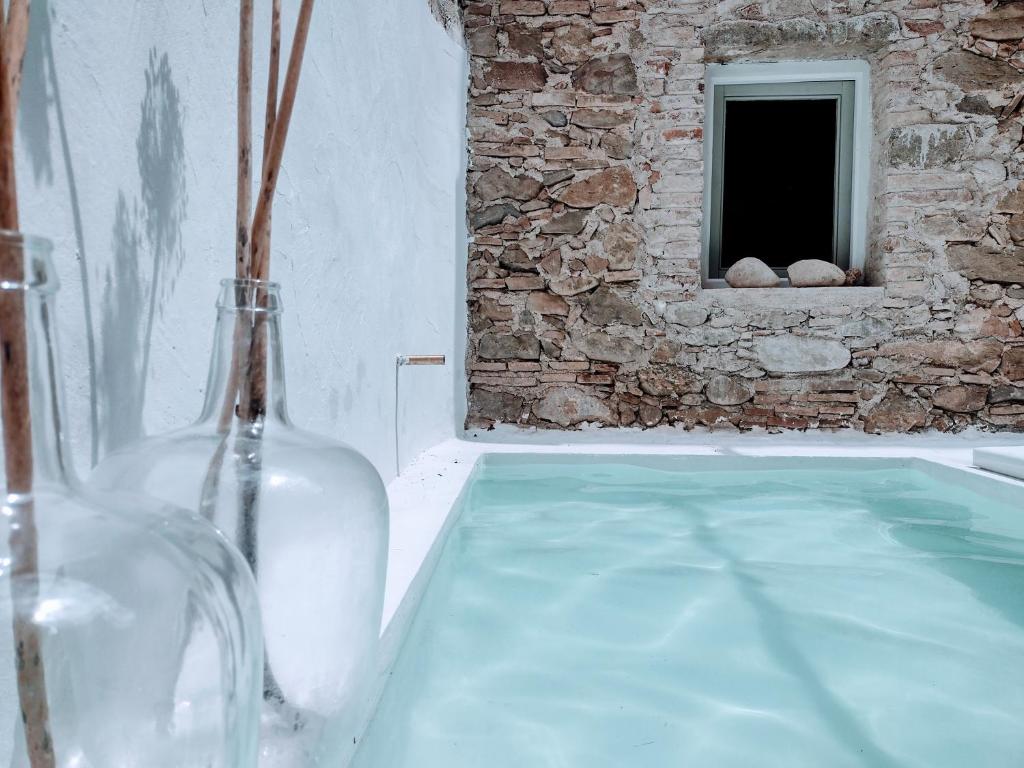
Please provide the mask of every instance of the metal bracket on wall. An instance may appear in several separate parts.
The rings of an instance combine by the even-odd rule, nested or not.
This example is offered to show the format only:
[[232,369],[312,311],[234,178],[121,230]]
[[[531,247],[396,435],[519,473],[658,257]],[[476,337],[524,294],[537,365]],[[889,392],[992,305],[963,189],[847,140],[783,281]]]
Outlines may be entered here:
[[444,366],[447,358],[443,355],[401,355],[396,358],[395,383],[394,434],[395,456],[395,471],[396,477],[400,475],[400,455],[399,422],[400,388],[400,369],[405,366]]

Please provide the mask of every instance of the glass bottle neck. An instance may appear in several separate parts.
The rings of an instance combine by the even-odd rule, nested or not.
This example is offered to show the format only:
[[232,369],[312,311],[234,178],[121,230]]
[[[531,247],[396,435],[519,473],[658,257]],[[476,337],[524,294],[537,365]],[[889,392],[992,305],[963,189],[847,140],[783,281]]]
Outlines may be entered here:
[[[5,455],[7,492],[21,492],[30,487],[34,489],[75,486],[77,481],[67,444],[63,381],[58,350],[55,296],[58,285],[50,258],[50,244],[46,241],[11,233],[0,233],[0,336],[2,340],[3,417],[5,428],[4,448],[13,455]],[[24,438],[23,446],[31,443],[31,457],[19,450],[19,441],[10,435],[20,430]],[[25,406],[30,419],[23,419]]]
[[219,431],[226,432],[235,426],[259,429],[269,420],[288,424],[281,333],[281,311],[280,290],[278,284],[251,280],[224,280],[218,303],[218,314],[205,400],[199,422],[215,422]]

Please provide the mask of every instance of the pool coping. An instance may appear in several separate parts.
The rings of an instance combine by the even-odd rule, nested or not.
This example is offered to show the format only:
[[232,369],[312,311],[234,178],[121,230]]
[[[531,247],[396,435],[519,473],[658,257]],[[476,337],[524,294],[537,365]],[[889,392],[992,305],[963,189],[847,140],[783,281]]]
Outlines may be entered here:
[[963,482],[974,491],[1013,502],[1024,490],[1024,482],[973,467],[974,448],[1024,443],[1021,435],[988,435],[901,437],[892,439],[876,439],[863,436],[826,440],[816,435],[806,440],[760,440],[746,436],[714,436],[712,443],[705,434],[702,440],[635,443],[628,440],[605,442],[582,440],[571,442],[492,442],[451,439],[438,444],[409,463],[387,489],[390,505],[389,560],[376,677],[370,699],[363,701],[364,725],[369,722],[419,606],[470,482],[488,457],[502,461],[523,461],[545,455],[554,460],[584,461],[610,457],[687,459],[700,457],[769,458],[784,460],[819,458],[895,459],[940,478],[951,469],[962,472]]
[[392,633],[394,619],[400,619],[419,601],[418,582],[428,575],[444,535],[452,523],[457,503],[483,457],[517,455],[618,456],[791,458],[795,457],[903,459],[912,460],[923,469],[940,474],[938,467],[954,468],[965,473],[964,480],[973,489],[990,495],[993,488],[1024,489],[1024,482],[973,467],[973,449],[988,445],[1022,444],[1022,437],[990,436],[985,440],[956,436],[870,440],[757,441],[740,437],[725,439],[716,436],[715,442],[636,444],[629,442],[516,443],[484,442],[453,439],[442,442],[414,459],[388,487],[391,515],[388,573],[382,624],[382,639]]

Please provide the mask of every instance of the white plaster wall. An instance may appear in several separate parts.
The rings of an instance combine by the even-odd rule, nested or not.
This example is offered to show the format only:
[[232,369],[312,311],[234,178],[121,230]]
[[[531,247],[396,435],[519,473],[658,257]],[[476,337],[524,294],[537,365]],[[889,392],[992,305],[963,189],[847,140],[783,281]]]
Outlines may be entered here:
[[[235,105],[237,3],[211,0],[35,0],[19,128],[19,174],[23,230],[53,238],[61,280],[60,325],[73,445],[82,475],[97,457],[135,437],[184,425],[198,414],[205,384],[218,281],[233,271]],[[454,434],[461,416],[454,395],[463,391],[464,157],[465,53],[431,16],[427,0],[321,0],[317,7],[274,211],[273,278],[283,283],[289,396],[293,419],[304,427],[338,436],[367,454],[387,480],[393,475],[394,361],[397,354],[447,354],[447,368],[404,368],[401,446],[407,458]],[[257,0],[256,135],[260,140],[269,0]],[[285,42],[290,41],[299,2],[285,2]]]

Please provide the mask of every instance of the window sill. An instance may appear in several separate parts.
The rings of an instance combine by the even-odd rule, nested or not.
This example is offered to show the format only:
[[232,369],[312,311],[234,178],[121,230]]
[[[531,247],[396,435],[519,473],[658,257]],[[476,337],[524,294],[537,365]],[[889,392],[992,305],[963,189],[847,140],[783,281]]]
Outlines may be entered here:
[[867,307],[881,304],[884,299],[884,288],[875,286],[794,288],[786,286],[771,288],[734,288],[724,285],[724,281],[707,281],[699,295],[699,301],[704,304],[711,304],[730,308],[811,309],[836,306]]

